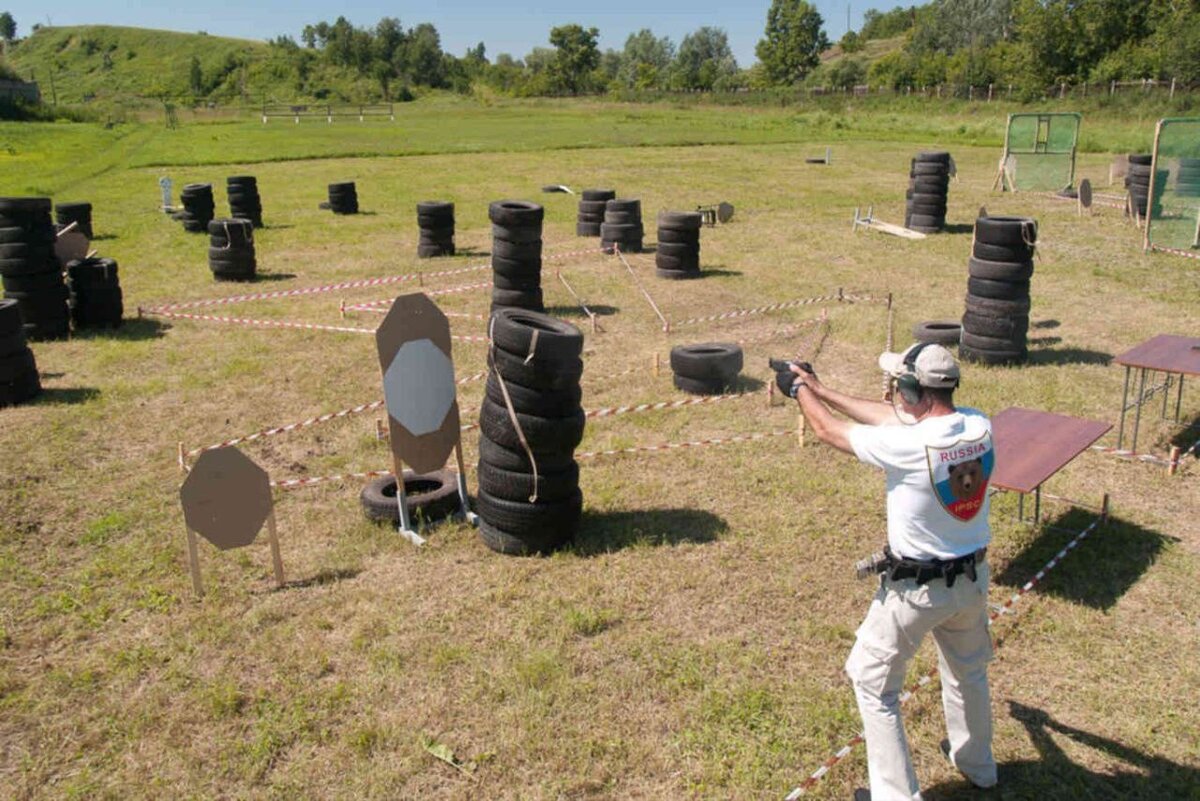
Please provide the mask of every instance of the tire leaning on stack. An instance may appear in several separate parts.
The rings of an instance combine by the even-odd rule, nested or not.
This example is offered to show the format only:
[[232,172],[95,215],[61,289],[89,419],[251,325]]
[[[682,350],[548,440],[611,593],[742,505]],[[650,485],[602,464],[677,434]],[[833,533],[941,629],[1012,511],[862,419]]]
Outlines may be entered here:
[[905,227],[924,233],[938,233],[945,227],[951,159],[949,152],[920,152],[912,160],[910,166],[910,181],[906,196]]
[[600,237],[607,201],[617,198],[615,190],[609,189],[587,189],[582,191],[577,213],[576,232],[577,236],[588,237]]
[[417,203],[417,219],[419,231],[418,258],[429,258],[455,255],[455,207],[453,202],[431,201]]
[[[550,551],[568,542],[573,536],[582,513],[582,494],[579,488],[579,468],[573,454],[583,435],[586,419],[581,404],[581,389],[583,334],[575,326],[540,313],[517,309],[498,310],[489,322],[492,341],[488,361],[490,367],[480,419],[478,490],[475,507],[480,519],[479,534],[489,548],[500,553],[520,555]],[[521,431],[514,427],[508,401]],[[525,445],[534,456],[531,464]]]
[[360,211],[355,182],[340,182],[328,184],[328,207],[334,214],[356,214]]
[[640,199],[611,199],[606,202],[604,218],[600,232],[602,249],[609,251],[619,250],[623,252],[642,252],[643,246],[644,232]]
[[69,284],[71,316],[76,329],[97,328],[118,328],[122,323],[124,307],[118,274],[118,265],[115,260],[104,258],[87,258],[68,263],[66,270]]
[[88,202],[63,202],[55,204],[55,221],[59,226],[66,227],[75,222],[77,230],[90,240],[94,238],[92,222],[92,204]]
[[738,376],[744,365],[743,349],[738,344],[714,342],[677,346],[671,349],[670,362],[675,387],[690,394],[701,395],[721,395],[735,384]]
[[490,203],[489,210],[493,236],[492,251],[493,285],[491,312],[506,308],[517,308],[540,312],[544,310],[541,284],[543,207],[535,203],[517,200],[506,200]]
[[27,344],[22,324],[22,317],[16,301],[0,299],[0,408],[26,402],[42,392],[34,355]]
[[258,191],[257,182],[255,176],[232,176],[227,178],[227,192],[231,217],[250,220],[254,228],[263,228],[261,197]]
[[70,333],[70,317],[67,303],[68,293],[61,267],[54,253],[56,234],[51,217],[51,201],[47,198],[19,197],[15,198],[0,198],[0,277],[3,283],[4,297],[18,302],[26,338],[36,340],[64,338]]
[[1037,222],[1031,218],[1015,217],[982,217],[976,220],[973,249],[969,264],[968,290],[959,351],[960,357],[967,361],[993,365],[1022,363],[1028,358],[1027,337],[1030,307],[1030,279],[1034,269],[1033,258],[1037,235]]
[[672,280],[700,277],[700,232],[703,218],[699,212],[675,212],[665,211],[658,214],[657,221],[658,229],[655,255],[656,267],[656,275],[661,278]]
[[182,223],[184,230],[193,233],[201,233],[207,230],[208,223],[215,217],[215,206],[212,185],[205,183],[186,184],[181,191],[181,202],[183,206],[183,210],[177,217]]
[[256,255],[253,234],[253,225],[249,220],[239,219],[218,219],[210,222],[208,228],[210,236],[208,254],[209,266],[216,280],[243,281],[253,280],[256,274]]

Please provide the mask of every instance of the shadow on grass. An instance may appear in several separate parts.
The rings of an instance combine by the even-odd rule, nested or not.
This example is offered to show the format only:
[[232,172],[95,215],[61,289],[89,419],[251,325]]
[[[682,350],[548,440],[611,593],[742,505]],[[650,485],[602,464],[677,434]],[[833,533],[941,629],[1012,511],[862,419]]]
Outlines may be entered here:
[[[1165,546],[1178,539],[1111,516],[1106,524],[1102,524],[1083,541],[1075,552],[1061,562],[1039,587],[1040,592],[1100,610],[1108,610],[1129,590],[1154,563]],[[1077,534],[1093,522],[1095,514],[1085,510],[1073,509],[1048,522],[1055,528],[1045,528],[1042,534],[992,579],[996,584],[1018,589],[1027,582]]]
[[280,224],[272,223],[270,224],[264,224],[263,229],[272,231],[281,230],[286,230],[294,228],[295,224]]
[[[1200,771],[1135,749],[1110,739],[1059,722],[1042,710],[1008,701],[1011,717],[1023,725],[1039,756],[1038,760],[1001,763],[999,767],[999,786],[984,796],[963,780],[947,782],[924,791],[922,796],[932,801],[951,801],[955,799],[995,798],[999,801],[1011,799],[1036,799],[1049,801],[1075,799],[1194,799],[1200,784]],[[1098,773],[1072,761],[1057,740],[1069,739],[1076,748],[1080,746],[1103,753],[1105,763],[1125,763]]]
[[740,393],[755,392],[765,389],[766,385],[764,381],[754,377],[745,375],[740,375],[736,381],[731,387],[732,390]]
[[1028,339],[1028,345],[1036,347],[1047,347],[1059,344],[1062,342],[1062,338],[1057,336],[1049,335],[1051,336],[1034,337]]
[[256,272],[255,276],[251,283],[271,282],[278,281],[291,280],[297,278],[296,274],[288,273],[272,273]]
[[66,388],[52,388],[44,387],[41,393],[33,399],[33,403],[40,405],[76,405],[86,403],[99,397],[101,393],[99,389],[90,387]]
[[456,247],[454,256],[458,257],[475,258],[482,258],[492,256],[490,250],[472,248],[470,247]]
[[[559,317],[581,317],[586,319],[587,316],[579,306],[560,305],[556,306],[550,306],[546,308],[545,313],[552,316]],[[589,303],[588,307],[596,316],[601,317],[616,315],[620,311],[618,307],[603,305],[593,305]]]
[[118,234],[109,233],[104,234],[99,234],[91,237],[90,242],[105,241],[115,240],[119,238]]
[[738,277],[744,275],[743,271],[726,269],[722,266],[717,266],[713,267],[705,267],[701,269],[701,278],[716,277]]
[[339,581],[356,578],[362,571],[357,568],[350,569],[346,568],[338,569],[322,569],[310,577],[285,582],[283,587],[273,588],[274,592],[296,589],[300,589],[331,584]]
[[947,223],[943,228],[942,233],[949,234],[969,234],[974,232],[974,223],[967,223],[955,224]]
[[122,341],[144,341],[163,337],[171,325],[155,319],[134,317],[123,320],[121,326],[117,328],[76,329],[73,335],[73,339],[84,340],[91,340],[100,339]]
[[1113,358],[1112,354],[1087,349],[1069,347],[1040,350],[1030,350],[1028,360],[1031,365],[1055,365],[1086,364],[1109,365]]
[[1060,321],[1053,319],[1043,320],[1035,321],[1030,324],[1030,327],[1036,329],[1051,329],[1059,327],[1061,325]]
[[665,508],[603,513],[585,512],[571,548],[574,553],[586,557],[637,546],[653,547],[686,543],[705,543],[715,541],[729,529],[725,519],[704,510],[676,508]]
[[1190,452],[1199,457],[1200,452],[1197,452],[1197,446],[1200,446],[1200,412],[1189,422],[1183,420],[1178,424],[1180,428],[1170,438],[1168,446],[1178,446],[1184,451],[1185,455]]

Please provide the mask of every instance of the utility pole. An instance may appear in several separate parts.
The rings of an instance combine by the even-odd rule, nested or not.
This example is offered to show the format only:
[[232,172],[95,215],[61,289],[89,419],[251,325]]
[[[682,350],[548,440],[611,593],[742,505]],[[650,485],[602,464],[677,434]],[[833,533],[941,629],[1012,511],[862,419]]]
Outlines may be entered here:
[[851,6],[849,2],[847,4],[847,17],[846,15],[847,23],[847,33],[849,33],[851,29]]

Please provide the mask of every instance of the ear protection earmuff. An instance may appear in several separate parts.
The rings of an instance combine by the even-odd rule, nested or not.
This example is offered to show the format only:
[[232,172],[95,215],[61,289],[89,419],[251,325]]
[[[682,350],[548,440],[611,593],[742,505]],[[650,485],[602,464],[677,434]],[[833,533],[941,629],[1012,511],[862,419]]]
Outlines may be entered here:
[[905,357],[903,363],[906,372],[896,379],[897,390],[908,405],[916,405],[921,401],[924,391],[916,374],[915,362],[920,353],[930,343],[922,343],[911,349]]

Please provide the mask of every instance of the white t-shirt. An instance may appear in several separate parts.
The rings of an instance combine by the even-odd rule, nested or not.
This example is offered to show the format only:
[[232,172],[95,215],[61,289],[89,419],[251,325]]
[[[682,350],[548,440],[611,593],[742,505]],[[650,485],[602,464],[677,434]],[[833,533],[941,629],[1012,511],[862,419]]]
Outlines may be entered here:
[[915,559],[947,559],[966,556],[990,542],[988,483],[995,464],[990,421],[981,411],[960,407],[954,414],[929,417],[913,425],[853,425],[848,436],[856,456],[863,462],[882,468],[886,473],[888,540],[894,554]]

